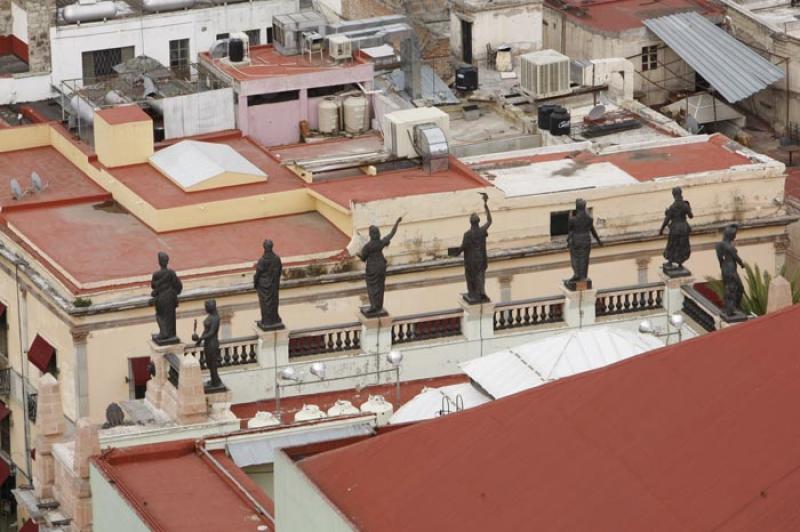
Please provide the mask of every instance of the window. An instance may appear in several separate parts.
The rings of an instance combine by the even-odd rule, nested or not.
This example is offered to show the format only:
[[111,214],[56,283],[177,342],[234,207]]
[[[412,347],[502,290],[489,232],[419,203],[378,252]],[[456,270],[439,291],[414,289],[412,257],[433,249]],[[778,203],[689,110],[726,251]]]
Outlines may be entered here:
[[6,405],[6,404],[0,401],[0,450],[9,455],[11,451],[10,434],[11,434],[10,427],[10,411]]
[[356,90],[357,86],[350,84],[345,85],[338,85],[321,87],[317,87],[308,89],[308,98],[312,98],[321,97],[332,95],[346,91],[351,90]]
[[273,42],[273,29],[272,27],[268,27],[267,29],[266,27],[266,43],[269,44]]
[[8,329],[7,310],[6,305],[0,302],[0,368],[8,367]]
[[190,43],[189,39],[180,39],[178,40],[173,40],[169,42],[169,48],[170,68],[180,77],[186,78],[189,72],[190,58]]
[[221,40],[228,39],[230,36],[230,34],[226,32],[227,33],[221,33],[216,35],[216,40]]
[[651,46],[646,46],[642,48],[641,56],[642,66],[642,71],[654,70],[658,68],[658,45],[653,45]]
[[143,399],[146,393],[147,383],[151,377],[151,360],[149,356],[139,357],[129,358],[129,372],[130,394],[132,399]]
[[568,234],[568,223],[571,212],[570,210],[565,211],[551,212],[550,217],[550,237],[564,236]]
[[248,38],[250,46],[256,46],[261,43],[260,38],[260,30],[256,29],[254,30],[246,31],[245,33]]
[[277,103],[291,101],[299,99],[299,93],[298,89],[293,91],[288,91],[248,96],[247,98],[248,102],[248,106],[252,106],[259,105]]
[[108,76],[114,73],[113,67],[134,57],[134,46],[115,48],[83,52],[82,57],[83,77],[85,81]]

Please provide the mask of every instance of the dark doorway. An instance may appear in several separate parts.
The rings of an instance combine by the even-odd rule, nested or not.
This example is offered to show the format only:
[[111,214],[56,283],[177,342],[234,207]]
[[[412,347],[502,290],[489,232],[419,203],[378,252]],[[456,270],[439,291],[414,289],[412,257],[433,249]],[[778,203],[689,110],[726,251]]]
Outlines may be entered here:
[[468,21],[461,19],[461,24],[462,58],[463,62],[471,65],[473,60],[472,41],[472,23]]

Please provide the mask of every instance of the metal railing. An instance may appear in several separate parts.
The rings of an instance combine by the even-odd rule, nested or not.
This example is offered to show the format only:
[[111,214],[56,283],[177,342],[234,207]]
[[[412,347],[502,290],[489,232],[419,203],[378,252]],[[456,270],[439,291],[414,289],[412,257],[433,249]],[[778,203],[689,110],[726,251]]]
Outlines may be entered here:
[[690,285],[686,285],[681,288],[684,294],[682,311],[695,322],[708,332],[716,331],[717,327],[719,311],[717,306],[702,295]]
[[[220,341],[220,359],[218,367],[222,368],[256,364],[257,360],[258,338],[255,334],[251,336],[232,338]],[[203,370],[207,369],[207,364],[205,351],[202,347],[192,346],[186,347],[185,354],[190,354],[199,360],[200,365]]]
[[402,317],[393,320],[392,327],[392,344],[401,344],[439,338],[458,336],[462,335],[461,322],[463,312],[459,309]]
[[653,283],[646,285],[610,289],[598,290],[596,301],[596,316],[609,316],[651,310],[662,309],[665,287],[663,283]]
[[559,297],[537,298],[500,304],[496,305],[493,318],[494,330],[496,331],[536,326],[546,324],[563,322],[564,296]]
[[11,372],[11,368],[4,368],[0,370],[0,396],[7,397],[11,394],[11,380],[12,376]]
[[361,326],[359,322],[293,331],[289,335],[289,358],[332,353],[339,353],[359,350],[361,345]]

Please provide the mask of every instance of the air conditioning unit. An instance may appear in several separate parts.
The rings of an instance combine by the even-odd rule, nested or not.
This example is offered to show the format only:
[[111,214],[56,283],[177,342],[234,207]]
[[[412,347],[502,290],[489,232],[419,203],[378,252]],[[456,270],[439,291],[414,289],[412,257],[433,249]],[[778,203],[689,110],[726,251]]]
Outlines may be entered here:
[[307,52],[311,51],[313,52],[322,50],[323,44],[323,39],[322,35],[316,32],[311,31],[309,32],[302,32],[302,51]]
[[423,124],[436,126],[441,130],[446,140],[449,130],[449,114],[435,107],[423,107],[392,112],[384,115],[384,149],[397,158],[415,158],[419,156],[414,147],[415,126]]
[[570,61],[568,57],[554,50],[542,50],[536,52],[532,52],[521,56],[521,85],[523,92],[536,99],[558,96],[570,93]]
[[344,60],[349,59],[352,55],[352,42],[350,38],[342,34],[334,34],[327,37],[328,45],[328,50],[330,57],[336,60]]

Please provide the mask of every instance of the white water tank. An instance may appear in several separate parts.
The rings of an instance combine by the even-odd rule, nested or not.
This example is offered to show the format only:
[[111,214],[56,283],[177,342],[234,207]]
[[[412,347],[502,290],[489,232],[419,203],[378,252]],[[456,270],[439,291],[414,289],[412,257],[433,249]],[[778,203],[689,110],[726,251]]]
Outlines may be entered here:
[[339,116],[340,104],[338,99],[334,96],[328,96],[323,99],[318,106],[319,132],[327,134],[336,134],[339,130]]
[[259,428],[264,427],[275,426],[280,425],[280,421],[270,412],[264,411],[258,411],[253,418],[248,421],[247,426],[249,428]]
[[361,95],[349,96],[343,101],[344,123],[344,128],[347,133],[354,134],[362,133],[366,130],[367,118],[367,101],[365,96]]
[[344,400],[337,400],[335,404],[328,409],[327,414],[329,417],[338,416],[351,415],[359,413],[359,409],[354,406],[350,401]]
[[372,413],[376,415],[376,421],[378,426],[382,426],[388,424],[392,416],[394,409],[393,405],[389,402],[381,395],[370,395],[367,401],[361,405],[360,410],[365,413]]
[[174,10],[183,9],[187,9],[194,6],[196,0],[143,0],[142,5],[143,9],[148,12],[156,12]]
[[74,114],[80,117],[81,124],[92,124],[94,119],[95,105],[90,102],[79,95],[75,94],[69,99],[69,106]]
[[115,17],[117,13],[117,8],[115,2],[110,0],[91,2],[79,1],[73,4],[64,7],[61,12],[64,20],[69,23],[73,23],[93,21],[110,19]]
[[295,422],[299,422],[315,420],[327,417],[325,413],[321,411],[317,405],[313,404],[306,405],[304,404],[302,408],[295,413],[294,420]]

